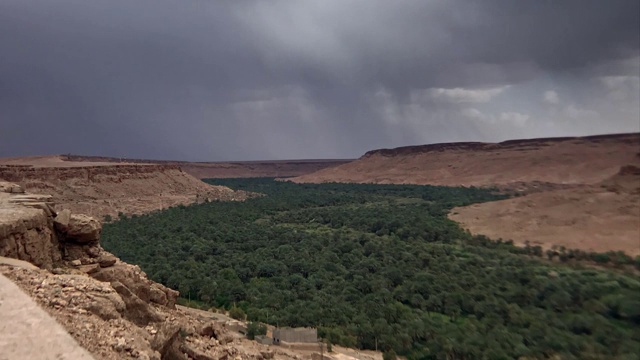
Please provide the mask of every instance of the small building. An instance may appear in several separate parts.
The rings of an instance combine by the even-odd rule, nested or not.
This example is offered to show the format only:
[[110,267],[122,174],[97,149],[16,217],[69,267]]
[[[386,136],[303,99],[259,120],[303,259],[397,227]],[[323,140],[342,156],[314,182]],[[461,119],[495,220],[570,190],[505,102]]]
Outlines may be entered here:
[[261,344],[266,345],[272,345],[274,342],[273,338],[269,337],[265,335],[256,335],[255,337],[255,341]]
[[273,344],[280,344],[281,342],[294,343],[318,343],[317,329],[313,328],[278,328],[273,330]]

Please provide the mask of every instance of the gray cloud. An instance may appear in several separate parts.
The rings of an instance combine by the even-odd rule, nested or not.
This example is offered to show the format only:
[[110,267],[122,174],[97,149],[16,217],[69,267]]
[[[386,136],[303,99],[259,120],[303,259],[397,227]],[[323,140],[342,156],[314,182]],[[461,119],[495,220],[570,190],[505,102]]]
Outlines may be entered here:
[[[0,156],[69,153],[194,160],[228,160],[288,158],[355,157],[369,149],[430,142],[476,140],[490,141],[531,136],[552,136],[640,130],[638,97],[640,2],[623,0],[503,1],[389,1],[377,0],[257,1],[85,0],[33,1],[3,0],[0,4]],[[556,94],[553,102],[545,94]]]

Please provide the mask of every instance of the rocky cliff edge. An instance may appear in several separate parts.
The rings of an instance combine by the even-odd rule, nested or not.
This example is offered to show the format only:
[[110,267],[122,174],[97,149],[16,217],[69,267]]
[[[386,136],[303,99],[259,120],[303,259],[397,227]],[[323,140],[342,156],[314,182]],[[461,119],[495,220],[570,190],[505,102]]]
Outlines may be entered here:
[[[140,268],[123,262],[100,246],[101,223],[90,216],[73,213],[67,209],[57,210],[49,195],[26,194],[21,187],[13,183],[0,182],[0,276],[5,276],[14,282],[54,319],[63,326],[74,339],[97,359],[194,359],[203,360],[297,358],[297,355],[242,340],[225,329],[224,321],[217,320],[214,314],[210,317],[195,316],[184,310],[176,309],[175,304],[179,293],[162,285],[149,280]],[[13,343],[4,345],[15,348],[21,345]],[[11,327],[2,327],[1,331],[11,331]],[[44,360],[48,354],[41,355]],[[1,312],[7,307],[0,307]]]

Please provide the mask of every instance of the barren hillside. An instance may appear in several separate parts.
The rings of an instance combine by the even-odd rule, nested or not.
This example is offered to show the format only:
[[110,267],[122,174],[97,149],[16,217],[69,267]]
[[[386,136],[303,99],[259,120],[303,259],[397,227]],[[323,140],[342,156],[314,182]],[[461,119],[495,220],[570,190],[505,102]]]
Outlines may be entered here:
[[485,203],[454,209],[450,215],[451,219],[460,223],[472,232],[486,235],[492,238],[511,239],[522,246],[528,240],[532,246],[539,245],[546,249],[555,246],[563,246],[569,249],[579,249],[598,252],[615,251],[621,250],[633,256],[640,256],[640,157],[636,156],[628,165],[622,166],[616,174],[597,184],[573,188],[542,192],[495,202]]
[[452,210],[450,217],[472,232],[486,235],[494,239],[511,239],[522,246],[526,241],[549,249],[554,245],[599,252],[623,250],[631,255],[640,255],[640,134],[621,134],[574,138],[515,140],[495,144],[481,143],[462,143],[440,144],[371,151],[354,162],[292,179],[296,182],[404,183],[458,186],[495,186],[518,191],[526,195],[501,201],[477,204]]
[[556,246],[564,246],[569,249],[579,249],[598,252],[615,251],[621,250],[632,256],[640,255],[640,198],[639,194],[619,193],[595,189],[577,189],[573,190],[560,190],[531,194],[526,196],[454,209],[449,217],[474,233],[483,234],[493,239],[510,239],[522,246],[528,240],[532,246],[539,245],[546,249]]
[[54,201],[62,207],[94,216],[117,215],[119,211],[128,214],[138,214],[180,204],[186,204],[206,200],[242,200],[246,198],[246,193],[233,191],[228,188],[220,186],[211,186],[202,182],[173,165],[96,162],[75,162],[65,161],[57,157],[39,157],[0,159],[0,179],[20,184],[26,191],[52,195]]
[[61,158],[67,161],[80,162],[90,162],[115,163],[127,162],[153,164],[160,164],[178,166],[183,170],[191,175],[200,179],[209,178],[230,178],[253,177],[286,177],[299,176],[350,162],[353,160],[337,159],[292,160],[250,161],[224,162],[189,162],[134,159],[124,159],[109,157],[81,156],[77,155],[66,155]]
[[595,184],[616,174],[621,167],[633,161],[640,150],[640,134],[621,134],[586,137],[515,140],[498,143],[450,143],[377,150],[371,151],[353,162],[294,178],[294,182],[322,183],[327,182],[426,184],[456,186],[487,186],[537,182],[559,184]]

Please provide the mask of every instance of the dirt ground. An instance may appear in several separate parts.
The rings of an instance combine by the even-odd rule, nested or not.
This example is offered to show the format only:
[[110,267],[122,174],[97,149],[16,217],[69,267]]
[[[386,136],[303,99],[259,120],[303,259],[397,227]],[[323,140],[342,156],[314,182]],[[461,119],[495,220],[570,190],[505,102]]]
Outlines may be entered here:
[[640,255],[640,160],[636,160],[633,164],[622,167],[617,174],[596,185],[550,191],[545,191],[495,202],[484,203],[453,209],[449,215],[451,219],[458,222],[473,233],[482,234],[495,239],[513,240],[516,244],[524,245],[527,240],[532,246],[539,245],[546,249],[555,245],[573,249],[600,252],[621,250],[632,256]]
[[484,203],[453,209],[449,217],[474,233],[485,235],[493,239],[513,240],[516,244],[523,245],[528,241],[533,245],[539,245],[546,249],[555,245],[564,246],[569,249],[579,249],[598,252],[605,252],[611,250],[622,250],[633,256],[640,255],[640,194],[623,194],[595,189],[581,189],[579,190],[562,190],[532,194],[531,195],[494,202]]

